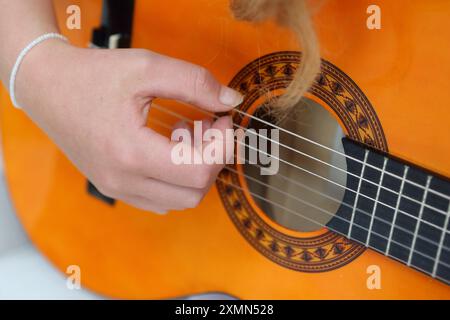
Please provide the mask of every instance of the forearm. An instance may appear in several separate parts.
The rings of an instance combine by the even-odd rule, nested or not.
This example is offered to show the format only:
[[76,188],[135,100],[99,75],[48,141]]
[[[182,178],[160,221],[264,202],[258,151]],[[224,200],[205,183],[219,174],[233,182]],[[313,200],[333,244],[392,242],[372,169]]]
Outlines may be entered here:
[[58,32],[58,28],[54,14],[51,0],[0,0],[0,59],[0,79],[6,87],[8,86],[9,76],[16,59],[22,49],[31,41],[42,34],[52,32]]

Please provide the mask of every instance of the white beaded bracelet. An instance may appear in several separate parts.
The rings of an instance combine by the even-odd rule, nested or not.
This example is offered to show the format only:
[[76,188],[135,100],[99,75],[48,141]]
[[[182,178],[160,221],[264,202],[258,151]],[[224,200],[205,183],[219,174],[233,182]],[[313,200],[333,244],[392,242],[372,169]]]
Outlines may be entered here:
[[15,91],[15,82],[18,70],[24,58],[31,49],[42,42],[46,40],[55,38],[61,40],[68,41],[67,38],[60,34],[56,33],[48,33],[38,37],[31,42],[20,52],[11,72],[9,84],[9,91],[12,103],[17,108],[21,109],[16,100]]

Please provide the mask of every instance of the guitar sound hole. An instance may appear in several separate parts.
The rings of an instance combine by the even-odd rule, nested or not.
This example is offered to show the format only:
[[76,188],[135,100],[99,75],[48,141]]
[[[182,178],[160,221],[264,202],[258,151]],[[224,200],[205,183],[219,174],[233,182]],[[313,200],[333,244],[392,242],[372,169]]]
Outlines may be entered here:
[[[278,173],[274,175],[261,175],[261,166],[246,163],[243,167],[247,184],[255,202],[268,217],[277,223],[292,230],[306,232],[320,229],[329,222],[337,211],[343,198],[345,189],[341,187],[346,185],[346,162],[343,156],[313,144],[280,130],[279,135],[279,167]],[[309,99],[303,99],[289,116],[277,121],[263,108],[259,108],[254,115],[287,130],[344,153],[341,140],[344,135],[341,127],[335,118],[319,104]],[[265,128],[269,130],[275,128],[252,118],[248,127],[256,130]],[[286,149],[281,144],[286,145],[297,151]],[[319,159],[329,165],[316,161],[312,157]],[[273,150],[269,143],[267,151]],[[340,167],[343,171],[332,167]],[[334,180],[335,184],[326,180]],[[246,155],[250,154],[247,147]],[[320,178],[314,175],[319,175],[324,178]]]

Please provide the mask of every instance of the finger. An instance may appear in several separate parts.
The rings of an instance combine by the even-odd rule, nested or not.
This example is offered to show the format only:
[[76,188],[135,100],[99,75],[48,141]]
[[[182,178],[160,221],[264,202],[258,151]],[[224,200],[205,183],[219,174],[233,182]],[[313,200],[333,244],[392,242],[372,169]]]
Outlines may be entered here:
[[[172,184],[203,189],[210,184],[211,176],[216,174],[223,166],[226,161],[226,155],[233,154],[233,139],[226,139],[221,147],[225,149],[229,152],[223,152],[223,157],[219,160],[219,164],[204,164],[202,151],[191,147],[193,141],[172,141],[146,128],[142,128],[139,132],[136,138],[137,155],[138,161],[137,169],[142,175]],[[174,160],[175,148],[180,147],[182,143],[188,144],[188,152],[192,152],[187,159],[191,161],[190,163],[183,162],[182,164]],[[215,129],[221,133],[225,140],[226,129],[231,129],[233,125],[229,116],[220,118],[210,128]],[[194,152],[200,158],[200,162],[194,162]],[[191,136],[186,139],[194,138]]]
[[162,215],[166,214],[168,211],[168,209],[159,206],[155,204],[143,197],[138,196],[134,196],[128,195],[130,196],[123,197],[121,200],[126,203],[138,209],[150,212],[157,214]]
[[[184,120],[181,120],[175,124],[172,128],[173,132],[174,131],[178,129],[183,129],[188,130],[189,134],[190,134],[191,138],[194,137],[194,132],[192,126]],[[203,140],[203,135],[207,130],[211,128],[212,124],[211,120],[207,118],[204,119],[196,122],[201,122],[202,128],[202,138]],[[192,145],[194,145],[193,143],[193,139],[191,139]]]
[[206,172],[203,165],[195,164],[193,162],[189,164],[177,164],[172,153],[176,145],[186,144],[189,152],[189,158],[193,160],[192,152],[197,152],[191,145],[191,137],[187,137],[187,142],[183,137],[182,141],[174,142],[163,136],[151,130],[143,129],[138,132],[135,140],[137,143],[133,145],[137,150],[133,152],[137,155],[134,158],[138,159],[134,166],[136,173],[148,178],[152,178],[173,184],[188,187],[203,188],[207,185],[209,178],[209,172]]
[[[192,137],[194,133],[192,126],[189,123],[184,120],[181,120],[175,124],[172,128],[173,131],[179,129],[185,129],[189,131]],[[196,123],[200,122],[202,126],[202,138],[203,140],[203,135],[206,131],[207,130],[211,128],[212,124],[213,123],[211,119],[207,118],[204,119],[200,121],[195,121]]]
[[175,124],[172,128],[172,130],[181,129],[185,129],[191,131],[192,131],[192,129],[189,125],[185,120],[181,120]]
[[214,122],[210,119],[206,118],[202,120],[202,131],[203,133],[207,131],[206,130],[210,129],[213,123]]
[[[212,184],[214,184],[218,174],[224,167],[234,156],[234,137],[232,129],[233,124],[231,116],[220,117],[215,123],[208,122],[203,125],[204,138],[212,141],[204,141],[202,153],[204,161],[208,155],[207,152],[208,145],[214,148],[214,157],[219,161],[207,165],[210,177],[204,188],[202,190],[205,195],[210,188]],[[209,133],[208,129],[215,130],[221,134],[217,136],[213,134],[207,134]],[[231,135],[228,135],[226,131],[230,131]],[[217,156],[215,153],[220,153]]]
[[189,208],[193,208],[197,207],[203,198],[207,190],[205,190],[180,186],[153,179],[145,178],[141,178],[134,181],[132,189],[129,190],[136,196],[144,198],[151,203],[160,208],[163,208],[169,210],[183,210]]
[[193,104],[206,110],[216,112],[230,110],[243,102],[243,96],[238,92],[228,87],[221,85],[209,71],[202,67],[180,60],[156,54],[152,56],[152,69],[149,75],[149,84],[150,88],[149,95],[163,98],[179,100],[191,104]]
[[[204,143],[204,148],[207,148],[209,145],[214,144],[215,150],[214,152],[219,152],[221,156],[219,162],[212,165],[211,179],[210,184],[214,182],[218,174],[229,161],[233,158],[234,154],[234,137],[232,129],[233,125],[232,120],[230,116],[225,116],[220,118],[211,125],[211,129],[218,130],[220,133],[219,138],[215,137],[213,141],[208,142]],[[205,139],[208,139],[208,134],[205,134]],[[215,139],[221,139],[220,142]]]

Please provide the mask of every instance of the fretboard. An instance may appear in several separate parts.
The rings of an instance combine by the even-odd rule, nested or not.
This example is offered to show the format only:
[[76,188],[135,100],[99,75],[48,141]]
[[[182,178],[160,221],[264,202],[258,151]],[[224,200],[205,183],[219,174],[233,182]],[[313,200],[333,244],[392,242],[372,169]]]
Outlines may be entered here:
[[412,267],[446,283],[450,285],[450,227],[449,223],[450,209],[450,182],[446,179],[430,173],[418,167],[407,164],[344,138],[343,143],[347,159],[347,187],[342,204],[336,215],[327,225],[331,229],[378,252]]

